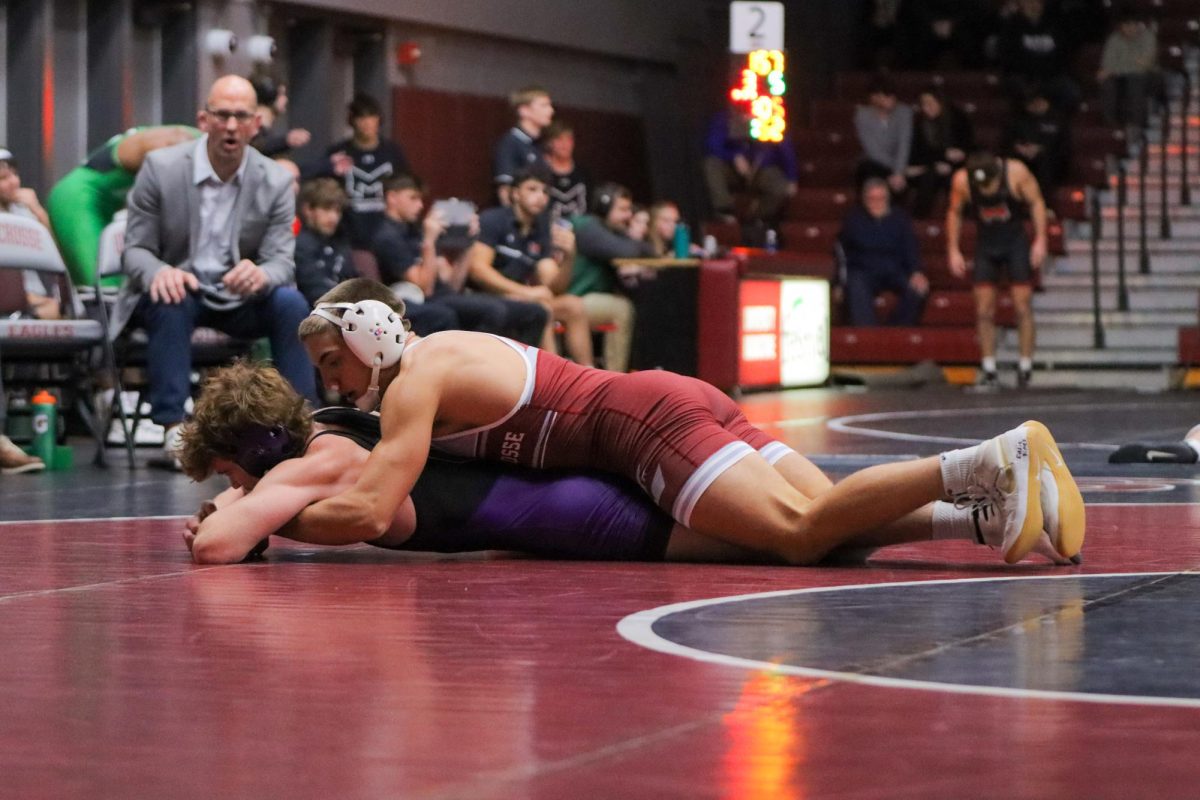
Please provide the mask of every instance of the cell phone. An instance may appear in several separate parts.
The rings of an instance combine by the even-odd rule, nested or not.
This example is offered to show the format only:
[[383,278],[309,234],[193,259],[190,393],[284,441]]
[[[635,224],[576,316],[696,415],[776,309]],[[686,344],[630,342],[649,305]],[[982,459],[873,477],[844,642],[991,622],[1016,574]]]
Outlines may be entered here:
[[449,198],[435,201],[431,210],[440,214],[448,226],[469,226],[476,212],[476,207],[474,203],[456,198]]

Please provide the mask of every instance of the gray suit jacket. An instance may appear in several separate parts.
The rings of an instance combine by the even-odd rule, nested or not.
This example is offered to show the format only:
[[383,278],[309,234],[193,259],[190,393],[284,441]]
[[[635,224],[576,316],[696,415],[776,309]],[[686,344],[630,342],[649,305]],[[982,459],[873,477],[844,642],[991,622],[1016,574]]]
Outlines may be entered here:
[[[191,272],[192,241],[198,241],[200,221],[200,189],[192,181],[196,141],[190,141],[152,152],[146,157],[127,199],[128,213],[123,264],[127,279],[112,319],[113,336],[125,326],[141,296],[159,271],[171,265]],[[270,288],[294,284],[294,236],[291,228],[296,213],[291,177],[286,171],[252,148],[230,220],[238,227],[234,239],[234,265],[242,258],[250,259],[266,272]]]

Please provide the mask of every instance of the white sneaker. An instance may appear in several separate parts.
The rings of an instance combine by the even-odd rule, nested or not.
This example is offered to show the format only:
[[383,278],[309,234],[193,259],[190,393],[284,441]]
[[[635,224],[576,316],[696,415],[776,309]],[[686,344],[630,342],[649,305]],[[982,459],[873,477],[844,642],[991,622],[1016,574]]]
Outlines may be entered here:
[[979,534],[983,542],[1000,549],[1005,561],[1010,564],[1018,562],[1035,546],[1043,528],[1043,516],[1040,501],[1040,479],[1041,461],[1030,438],[1041,433],[1023,424],[978,446],[967,485],[955,492],[954,501],[961,506],[971,505]]
[[166,431],[163,442],[161,459],[157,460],[158,465],[178,471],[182,471],[182,465],[178,458],[178,450],[181,444],[182,426],[177,424]]
[[1044,520],[1044,529],[1054,550],[1074,563],[1083,563],[1080,554],[1085,536],[1086,520],[1082,496],[1051,434],[1041,422],[1029,421],[1022,426],[1031,430],[1031,442],[1040,453],[1041,467],[1039,473],[1040,499]]

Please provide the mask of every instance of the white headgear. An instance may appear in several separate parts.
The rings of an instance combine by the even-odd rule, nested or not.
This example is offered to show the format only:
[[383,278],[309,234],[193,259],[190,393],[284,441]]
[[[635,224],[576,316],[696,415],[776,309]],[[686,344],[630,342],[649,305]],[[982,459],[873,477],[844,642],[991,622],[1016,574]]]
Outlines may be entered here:
[[381,370],[394,366],[399,362],[404,351],[407,335],[402,318],[387,304],[377,300],[365,300],[355,303],[321,303],[310,314],[327,320],[338,326],[348,347],[361,362],[372,368],[370,386],[367,394],[356,400],[356,405],[363,411],[374,410],[379,398],[378,376]]

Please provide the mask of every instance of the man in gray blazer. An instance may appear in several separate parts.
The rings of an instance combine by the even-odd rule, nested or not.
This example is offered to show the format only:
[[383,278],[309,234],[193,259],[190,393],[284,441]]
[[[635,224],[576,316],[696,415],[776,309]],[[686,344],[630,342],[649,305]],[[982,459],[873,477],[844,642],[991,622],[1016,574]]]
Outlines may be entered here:
[[289,173],[247,145],[260,126],[253,86],[243,78],[227,75],[214,82],[205,107],[198,112],[198,127],[206,134],[200,139],[156,151],[148,155],[127,200],[129,213],[123,260],[129,279],[121,307],[133,309],[133,319],[148,331],[147,362],[152,420],[168,429],[163,456],[172,465],[185,403],[190,394],[191,336],[196,325],[211,327],[240,338],[270,337],[273,357],[279,369],[303,397],[317,401],[314,372],[295,334],[299,323],[309,312],[309,305],[294,284],[294,200]]

